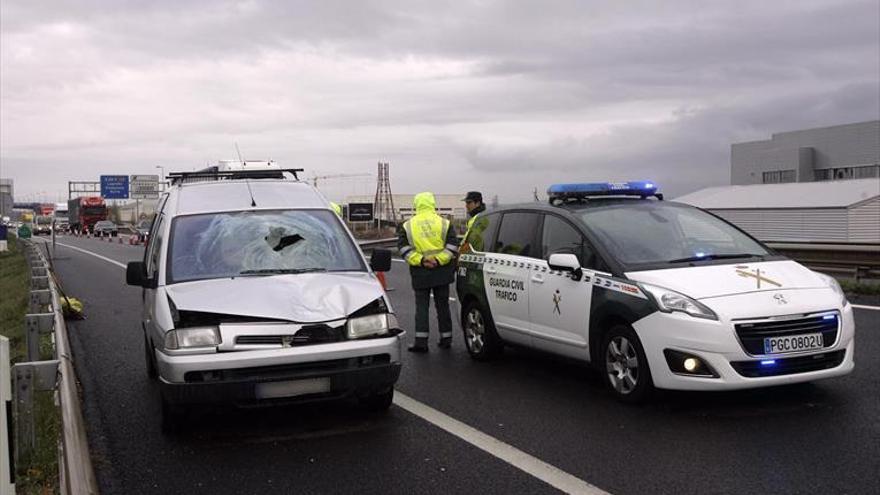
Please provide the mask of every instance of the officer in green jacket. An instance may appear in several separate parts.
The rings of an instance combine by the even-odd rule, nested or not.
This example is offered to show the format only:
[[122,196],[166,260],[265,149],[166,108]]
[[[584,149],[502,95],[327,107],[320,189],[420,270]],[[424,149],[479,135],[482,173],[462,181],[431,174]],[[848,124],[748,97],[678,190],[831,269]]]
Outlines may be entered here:
[[433,293],[438,318],[440,336],[439,347],[448,349],[451,345],[452,333],[452,323],[449,305],[449,285],[454,281],[455,275],[454,260],[458,253],[458,246],[455,232],[449,221],[436,213],[436,203],[433,193],[423,192],[415,196],[413,206],[415,215],[404,223],[398,232],[398,246],[402,257],[409,265],[416,303],[415,328],[415,342],[407,349],[412,352],[428,352],[430,295]]
[[486,218],[477,216],[486,210],[482,195],[479,191],[470,191],[463,200],[469,216],[467,223],[467,228],[460,247],[462,254],[473,250],[481,252],[485,250],[483,243],[482,234],[488,225]]

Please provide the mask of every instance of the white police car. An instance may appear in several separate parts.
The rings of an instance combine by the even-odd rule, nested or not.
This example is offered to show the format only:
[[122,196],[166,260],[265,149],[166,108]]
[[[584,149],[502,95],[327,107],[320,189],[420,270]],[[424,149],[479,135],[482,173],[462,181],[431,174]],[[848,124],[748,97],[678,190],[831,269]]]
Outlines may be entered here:
[[664,200],[650,181],[615,184],[565,184],[549,187],[550,205],[530,204],[506,207],[482,214],[469,232],[459,262],[457,289],[466,344],[471,357],[482,360],[499,352],[505,343],[527,346],[594,363],[603,372],[612,391],[622,400],[637,401],[646,397],[653,387],[683,390],[728,390],[803,382],[844,375],[853,370],[854,324],[852,310],[836,280],[780,255],[728,222],[697,208]]
[[128,263],[127,283],[143,288],[143,325],[147,374],[159,381],[162,403],[162,425],[165,430],[176,429],[189,406],[221,403],[245,405],[355,397],[368,409],[381,410],[389,408],[401,367],[402,331],[375,272],[389,270],[392,256],[389,250],[375,250],[368,264],[351,234],[316,188],[295,178],[299,169],[283,170],[269,162],[246,162],[237,167],[213,168],[202,172],[170,174],[175,184],[160,201],[143,261]]

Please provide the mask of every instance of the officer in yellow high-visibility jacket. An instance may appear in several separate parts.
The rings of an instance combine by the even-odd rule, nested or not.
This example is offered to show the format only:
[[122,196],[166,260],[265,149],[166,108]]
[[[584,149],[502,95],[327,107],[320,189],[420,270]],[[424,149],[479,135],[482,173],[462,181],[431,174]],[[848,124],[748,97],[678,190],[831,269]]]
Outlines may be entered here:
[[415,215],[404,223],[398,232],[398,245],[401,255],[409,265],[416,303],[415,330],[415,342],[408,350],[412,352],[428,352],[427,342],[429,335],[429,304],[432,291],[438,316],[440,338],[439,347],[448,349],[451,345],[452,333],[452,323],[449,305],[449,285],[454,281],[455,273],[454,260],[458,253],[458,247],[456,235],[448,220],[437,214],[434,195],[428,191],[415,195],[413,206]]

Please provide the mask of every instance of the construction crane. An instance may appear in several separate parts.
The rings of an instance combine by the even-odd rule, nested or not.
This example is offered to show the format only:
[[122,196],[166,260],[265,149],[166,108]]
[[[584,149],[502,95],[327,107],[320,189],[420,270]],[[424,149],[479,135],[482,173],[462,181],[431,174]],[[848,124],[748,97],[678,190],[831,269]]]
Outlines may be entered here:
[[317,188],[319,180],[328,179],[351,178],[364,177],[373,177],[373,175],[368,173],[362,173],[358,174],[337,174],[318,176],[317,175],[310,178],[314,187]]

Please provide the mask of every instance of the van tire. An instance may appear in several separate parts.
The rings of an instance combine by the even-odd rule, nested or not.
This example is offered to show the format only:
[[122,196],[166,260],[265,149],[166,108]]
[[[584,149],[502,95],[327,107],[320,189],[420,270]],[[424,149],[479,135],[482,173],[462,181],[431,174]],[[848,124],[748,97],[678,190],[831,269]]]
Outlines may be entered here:
[[185,424],[186,416],[186,410],[180,406],[175,405],[162,398],[161,401],[161,432],[167,435],[174,435],[178,434],[182,431]]
[[154,349],[149,339],[145,335],[144,339],[145,359],[145,363],[146,373],[149,379],[154,380],[158,377],[155,361]]
[[374,393],[360,398],[359,401],[360,406],[365,410],[371,412],[383,412],[389,409],[393,401],[394,391],[394,387],[389,387],[387,390]]
[[465,345],[471,357],[478,361],[487,361],[497,356],[502,352],[503,343],[498,335],[493,321],[490,314],[476,301],[471,301],[465,305],[462,314],[461,323],[464,336]]
[[604,334],[598,362],[606,384],[611,392],[619,400],[626,403],[637,403],[644,402],[652,395],[654,388],[648,363],[643,347],[636,333],[629,325],[621,324],[615,324]]

